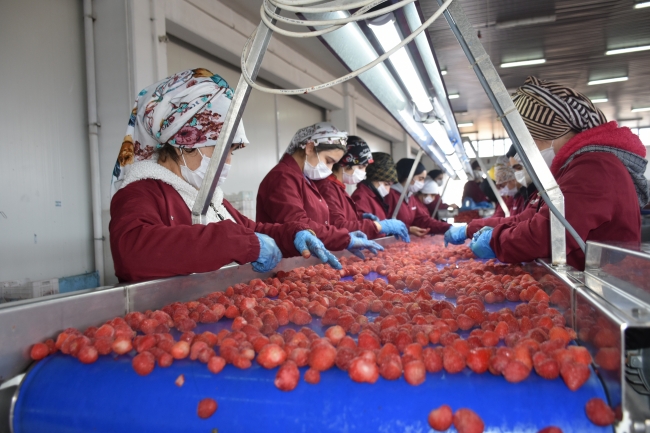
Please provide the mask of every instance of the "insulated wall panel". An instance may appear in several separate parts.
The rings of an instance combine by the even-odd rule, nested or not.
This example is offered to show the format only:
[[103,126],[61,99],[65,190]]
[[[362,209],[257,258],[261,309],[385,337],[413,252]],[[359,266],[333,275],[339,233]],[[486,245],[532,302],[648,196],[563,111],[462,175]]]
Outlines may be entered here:
[[384,138],[357,125],[357,135],[364,139],[368,144],[372,152],[382,152],[386,153],[391,154],[391,142]]
[[0,128],[3,132],[0,147],[0,227],[0,281],[29,279],[35,280],[79,274],[94,271],[93,262],[88,141],[86,121],[84,46],[82,3],[77,0],[59,0],[55,2],[34,0],[12,1],[2,0],[0,4],[0,91],[3,102],[0,106]]

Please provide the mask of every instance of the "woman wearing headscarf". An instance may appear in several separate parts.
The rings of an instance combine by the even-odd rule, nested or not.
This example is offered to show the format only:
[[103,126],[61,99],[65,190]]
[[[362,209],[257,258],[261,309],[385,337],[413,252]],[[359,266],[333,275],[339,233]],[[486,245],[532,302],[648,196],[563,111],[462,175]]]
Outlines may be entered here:
[[374,152],[372,155],[373,163],[368,166],[366,170],[366,178],[359,183],[355,191],[353,192],[352,197],[358,209],[365,215],[370,215],[374,216],[379,220],[384,220],[388,218],[388,205],[385,201],[385,197],[388,195],[391,185],[397,181],[397,176],[394,163],[392,158],[389,154],[381,152]]
[[[434,210],[447,209],[450,207],[454,209],[459,207],[455,204],[447,204],[442,202],[438,205],[441,200],[441,195],[442,191],[440,187],[444,186],[443,185],[445,175],[443,171],[439,169],[435,169],[428,172],[428,177],[434,181],[436,188],[437,192],[433,194],[433,200],[430,202],[425,204],[430,215],[433,214]],[[434,215],[435,218],[439,219],[437,215]]]
[[[513,208],[515,205],[515,196],[518,191],[517,182],[514,170],[510,165],[506,156],[499,156],[495,165],[495,184],[503,200],[511,215],[513,215]],[[505,212],[498,204],[492,217],[494,218],[505,217]]]
[[392,185],[389,193],[386,198],[386,201],[389,206],[389,215],[393,214],[404,188],[408,190],[403,202],[397,214],[397,218],[406,224],[409,228],[409,232],[417,236],[423,236],[428,233],[435,234],[444,234],[451,226],[450,224],[432,219],[425,205],[419,200],[413,196],[423,188],[425,179],[427,174],[424,166],[420,163],[416,166],[414,174],[410,184],[406,184],[409,174],[416,160],[409,158],[402,158],[396,165],[396,169],[398,178],[398,182]]
[[371,239],[388,235],[394,235],[403,240],[410,241],[407,228],[401,221],[385,219],[381,220],[375,215],[361,212],[357,207],[354,201],[346,191],[345,185],[356,185],[365,179],[367,167],[373,163],[372,155],[369,147],[364,140],[356,136],[349,136],[347,143],[347,152],[340,161],[333,166],[333,173],[326,178],[315,182],[319,191],[329,207],[330,223],[336,227],[346,229],[351,232],[359,230],[366,234]]
[[[341,268],[337,260],[308,229],[306,224],[295,222],[286,225],[255,223],[242,215],[223,199],[223,191],[217,185],[207,215],[208,225],[192,225],[191,211],[204,177],[232,97],[232,91],[222,78],[204,69],[182,71],[152,85],[139,93],[128,124],[127,131],[113,172],[110,231],[110,240],[116,275],[120,282],[133,282],[215,270],[232,262],[241,264],[251,262],[255,271],[269,272],[283,257],[314,254],[334,267]],[[221,185],[227,177],[233,152],[244,147],[248,142],[241,122],[219,181]]]
[[[564,195],[566,218],[583,240],[639,243],[641,222],[639,208],[648,203],[650,195],[644,174],[647,163],[645,159],[646,149],[636,135],[628,128],[609,122],[587,97],[567,87],[530,76],[514,95],[515,104]],[[520,262],[542,257],[550,257],[550,215],[545,203],[531,218],[517,221],[506,221],[493,229],[487,227],[476,233],[470,245],[479,258],[495,257],[504,262]],[[584,269],[585,256],[573,238],[567,235],[567,263],[580,270]],[[601,185],[597,190],[592,185]]]
[[474,175],[474,179],[470,179],[465,183],[462,196],[462,202],[465,203],[466,199],[471,199],[474,204],[489,202],[489,200],[485,193],[482,190],[480,186],[483,180],[483,174],[480,167],[479,163],[477,161],[473,161],[471,165]]
[[259,187],[257,198],[257,221],[269,223],[283,223],[294,222],[307,225],[325,245],[328,249],[336,251],[347,249],[358,257],[364,257],[360,250],[367,249],[373,253],[384,249],[375,242],[368,240],[366,235],[359,230],[350,232],[347,228],[339,228],[331,222],[328,205],[316,186],[316,182],[325,179],[331,175],[333,166],[347,153],[347,133],[340,131],[329,122],[320,122],[297,131],[280,161],[265,177]]

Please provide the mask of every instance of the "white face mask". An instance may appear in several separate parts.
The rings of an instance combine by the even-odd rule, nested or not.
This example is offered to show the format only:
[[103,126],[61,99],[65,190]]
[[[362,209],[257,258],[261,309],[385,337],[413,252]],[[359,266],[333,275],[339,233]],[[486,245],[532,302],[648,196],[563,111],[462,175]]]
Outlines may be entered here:
[[553,160],[555,156],[555,153],[553,148],[551,144],[551,147],[548,148],[540,151],[541,154],[548,167],[550,168]]
[[[202,157],[200,165],[197,169],[193,170],[188,168],[184,157],[184,152],[181,152],[181,156],[183,160],[183,165],[180,166],[181,172],[182,177],[191,185],[197,189],[200,189],[203,179],[205,176],[210,160],[210,158],[206,156],[198,149],[197,149]],[[224,174],[222,172],[222,177]],[[225,165],[224,170],[225,172]]]
[[225,182],[229,172],[231,165],[226,163],[225,162],[220,175],[217,186],[222,186],[224,182]]
[[303,170],[306,177],[312,180],[319,180],[324,179],[331,175],[332,171],[320,160],[318,153],[317,152],[318,163],[315,167],[305,160],[304,170]]
[[409,185],[408,190],[410,193],[414,194],[420,191],[424,186],[424,181],[417,181],[414,183]]
[[482,171],[480,170],[475,170],[473,171],[475,179],[476,180],[481,180],[483,179],[482,175]]
[[500,195],[503,196],[513,196],[516,194],[517,190],[518,189],[514,188],[511,189],[506,186],[499,190]]
[[526,187],[532,183],[532,180],[525,169],[521,169],[523,170],[515,171],[515,177],[518,183]]
[[355,168],[353,174],[351,175],[347,173],[343,172],[343,183],[350,185],[354,185],[357,184],[362,181],[366,178],[366,172],[359,169]]
[[434,201],[433,197],[429,196],[426,196],[424,199],[423,203],[427,205],[433,202]]
[[380,184],[376,189],[381,196],[382,198],[388,195],[389,193],[389,189],[385,187],[385,185],[384,184]]
[[436,179],[435,182],[438,186],[442,186],[443,184],[443,179],[439,178],[441,179]]

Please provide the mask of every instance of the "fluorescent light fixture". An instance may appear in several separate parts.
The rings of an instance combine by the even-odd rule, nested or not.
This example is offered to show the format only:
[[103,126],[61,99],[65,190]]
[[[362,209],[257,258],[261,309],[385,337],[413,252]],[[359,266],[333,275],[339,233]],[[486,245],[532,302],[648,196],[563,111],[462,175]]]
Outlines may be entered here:
[[424,124],[419,123],[414,120],[413,115],[406,110],[400,110],[399,113],[402,118],[408,125],[413,132],[421,139],[426,141],[427,137],[424,133],[422,126]]
[[628,79],[627,75],[623,77],[620,77],[604,79],[594,80],[588,82],[588,85],[594,85],[605,84],[609,83],[627,81]]
[[430,133],[436,143],[445,154],[449,155],[454,153],[454,148],[449,138],[446,130],[439,122],[435,121],[435,122],[428,124],[424,124],[425,129]]
[[447,70],[445,69],[446,70],[442,70],[440,71],[442,76],[448,75],[447,74]]
[[476,158],[476,154],[475,154],[474,150],[469,142],[466,141],[462,144],[464,144],[465,152],[468,158],[472,159]]
[[595,104],[608,102],[608,98],[595,98],[591,99],[591,102]]
[[646,1],[644,2],[636,3],[634,7],[635,9],[639,9],[643,8],[650,7],[650,1]]
[[460,180],[465,181],[468,179],[467,175],[464,170],[459,170],[454,172],[456,173],[456,174]]
[[[433,108],[429,96],[405,48],[405,46],[390,56],[390,61],[400,77],[412,99],[420,112],[429,113]],[[381,25],[369,25],[385,52],[390,50],[401,42],[401,38],[393,20],[391,20]]]
[[447,159],[454,170],[454,171],[458,171],[460,170],[462,171],[463,166],[459,158],[456,153],[451,153],[453,154],[447,155]]
[[451,99],[458,99],[460,96],[460,94],[456,93],[454,94],[448,94],[448,98]]
[[627,48],[615,49],[606,51],[605,55],[611,55],[627,53],[634,52],[650,50],[650,45],[646,45],[644,46],[629,47]]
[[646,107],[644,107],[632,108],[631,112],[635,113],[637,112],[641,112],[650,111],[650,106]]
[[460,128],[466,127],[470,127],[474,125],[473,122],[468,122],[464,123],[459,123],[456,125]]
[[503,63],[501,64],[501,68],[506,68],[524,66],[531,65],[542,64],[546,62],[546,60],[542,58],[543,59],[538,59],[522,61],[512,62]]

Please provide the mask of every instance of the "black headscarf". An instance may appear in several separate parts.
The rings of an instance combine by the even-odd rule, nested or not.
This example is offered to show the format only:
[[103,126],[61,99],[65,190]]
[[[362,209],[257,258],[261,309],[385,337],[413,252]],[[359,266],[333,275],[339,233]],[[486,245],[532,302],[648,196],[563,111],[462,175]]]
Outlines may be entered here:
[[[396,165],[398,181],[401,182],[407,179],[414,164],[415,160],[411,158],[402,158]],[[427,170],[422,163],[418,163],[414,175],[420,174]]]
[[340,165],[350,167],[356,165],[365,165],[372,164],[374,161],[369,147],[363,139],[357,136],[348,136],[347,143],[347,152],[339,162]]

